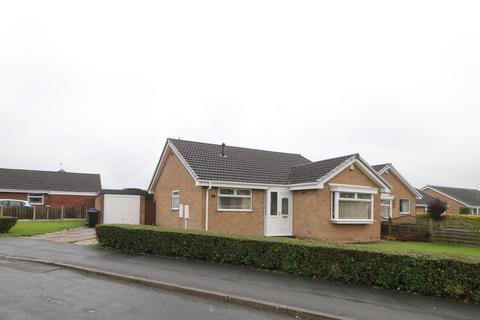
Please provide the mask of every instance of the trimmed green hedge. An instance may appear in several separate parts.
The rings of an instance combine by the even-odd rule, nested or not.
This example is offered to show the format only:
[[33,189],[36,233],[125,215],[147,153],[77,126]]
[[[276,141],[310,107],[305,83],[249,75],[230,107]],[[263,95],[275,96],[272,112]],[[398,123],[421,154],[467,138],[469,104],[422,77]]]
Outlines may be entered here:
[[468,302],[480,303],[480,263],[412,254],[400,254],[362,250],[339,245],[322,244],[317,241],[309,241],[255,237],[244,237],[194,231],[175,230],[144,226],[100,225],[96,228],[97,237],[102,245],[138,253],[150,253],[164,256],[177,257],[221,263],[239,264],[262,269],[273,270],[300,276],[341,281],[347,283],[356,283],[440,297],[454,298]]
[[17,222],[17,218],[13,217],[4,216],[0,217],[0,233],[5,233],[9,231]]

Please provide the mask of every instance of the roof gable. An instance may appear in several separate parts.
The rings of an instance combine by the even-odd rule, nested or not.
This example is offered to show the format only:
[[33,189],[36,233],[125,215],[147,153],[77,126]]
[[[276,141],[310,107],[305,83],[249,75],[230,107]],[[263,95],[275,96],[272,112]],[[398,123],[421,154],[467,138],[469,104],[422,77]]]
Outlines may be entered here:
[[350,155],[328,159],[301,165],[295,166],[291,169],[288,182],[291,184],[308,183],[315,182],[326,175],[346,161],[358,155],[354,154]]
[[444,195],[453,199],[463,204],[470,206],[480,206],[480,191],[475,189],[457,188],[453,187],[437,186],[429,185],[421,189],[423,190],[427,189],[427,188]]
[[373,165],[372,168],[382,175],[388,171],[393,173],[397,178],[417,199],[421,199],[423,197],[421,193],[402,176],[395,168],[391,163],[387,163],[385,164]]
[[76,173],[61,171],[42,171],[34,170],[12,169],[0,168],[0,189],[15,190],[38,191],[52,191],[75,192],[98,192],[101,188],[101,180],[99,174]]

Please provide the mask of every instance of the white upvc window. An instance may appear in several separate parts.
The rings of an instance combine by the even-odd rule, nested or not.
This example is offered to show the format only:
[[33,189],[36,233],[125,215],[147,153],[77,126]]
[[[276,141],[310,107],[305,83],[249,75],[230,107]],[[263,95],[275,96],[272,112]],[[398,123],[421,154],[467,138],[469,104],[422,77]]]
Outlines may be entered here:
[[368,224],[373,223],[374,210],[373,212],[374,204],[374,195],[371,193],[349,192],[334,191],[336,192],[332,192],[332,222],[340,224]]
[[173,192],[172,190],[171,201],[171,209],[174,210],[179,210],[180,204],[180,191],[178,190],[174,190]]
[[223,188],[219,188],[218,197],[218,211],[252,211],[252,189],[245,189]]
[[44,203],[44,194],[29,194],[28,197],[28,202],[32,205],[43,205]]
[[388,218],[392,217],[392,200],[390,199],[382,199],[381,202],[381,217],[384,218]]
[[400,199],[399,202],[399,208],[400,214],[410,214],[410,200],[408,199]]

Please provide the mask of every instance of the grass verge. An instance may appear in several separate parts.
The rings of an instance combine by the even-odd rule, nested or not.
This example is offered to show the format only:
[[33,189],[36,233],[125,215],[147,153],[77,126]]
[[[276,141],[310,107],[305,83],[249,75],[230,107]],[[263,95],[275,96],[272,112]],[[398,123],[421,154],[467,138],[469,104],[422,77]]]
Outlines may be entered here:
[[34,221],[20,220],[17,223],[8,233],[4,234],[4,236],[30,236],[60,231],[65,229],[74,228],[86,225],[86,221],[83,219],[79,220],[48,220],[42,221],[38,220]]

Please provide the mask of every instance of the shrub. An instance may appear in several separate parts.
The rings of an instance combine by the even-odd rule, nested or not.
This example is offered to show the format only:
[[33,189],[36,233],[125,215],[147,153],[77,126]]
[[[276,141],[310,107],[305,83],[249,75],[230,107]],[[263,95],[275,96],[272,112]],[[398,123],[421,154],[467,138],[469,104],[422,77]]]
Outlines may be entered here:
[[471,209],[467,207],[461,207],[459,213],[462,214],[471,214]]
[[202,232],[166,229],[157,227],[143,226],[99,225],[96,229],[97,237],[102,245],[137,253],[150,253],[158,255],[200,260],[212,262],[244,265],[262,269],[273,270],[295,275],[324,279],[330,279],[350,283],[358,283],[434,296],[453,298],[480,303],[480,277],[478,277],[479,263],[422,255],[369,251],[340,245],[329,245],[314,241],[287,239],[277,239],[258,237],[245,237]]
[[16,223],[17,222],[17,218],[4,216],[5,217],[0,217],[0,233],[5,233],[9,231]]
[[441,216],[448,208],[448,204],[445,202],[437,198],[436,198],[429,202],[427,211],[432,219],[437,221],[441,220]]

